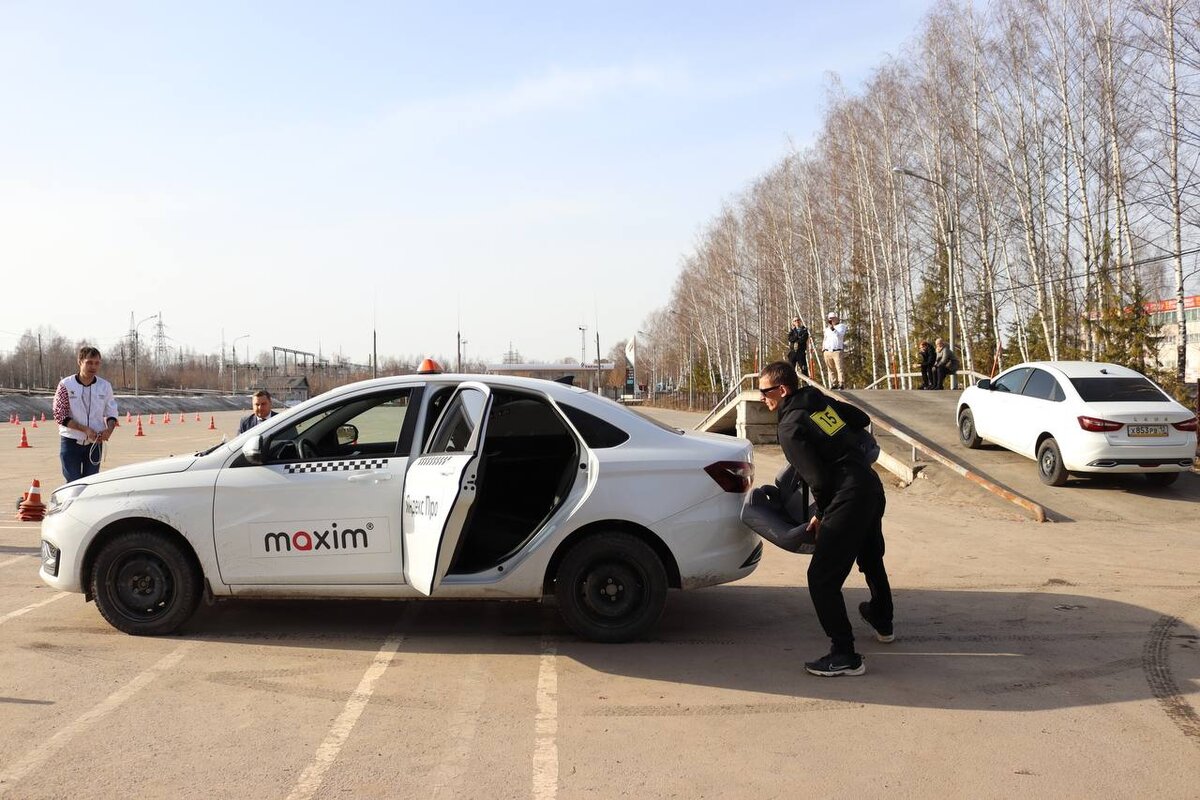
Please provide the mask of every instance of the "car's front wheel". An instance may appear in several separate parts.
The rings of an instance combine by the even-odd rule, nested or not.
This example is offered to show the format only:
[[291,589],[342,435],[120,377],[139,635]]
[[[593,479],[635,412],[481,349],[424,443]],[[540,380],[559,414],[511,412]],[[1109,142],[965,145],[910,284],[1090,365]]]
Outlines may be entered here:
[[975,426],[973,414],[970,408],[963,408],[959,415],[958,424],[960,439],[963,445],[969,449],[977,449],[982,445],[982,440],[978,435]]
[[103,617],[117,629],[132,635],[160,635],[173,632],[193,614],[201,597],[201,575],[189,553],[179,544],[163,534],[151,531],[129,531],[115,536],[104,544],[96,557],[91,577],[91,592]]
[[1057,443],[1053,438],[1046,438],[1038,448],[1037,453],[1038,470],[1041,481],[1045,484],[1053,486],[1062,486],[1066,484],[1069,474],[1062,461],[1061,452]]
[[649,545],[628,533],[614,532],[590,536],[574,545],[559,565],[555,579],[555,594],[564,620],[576,633],[589,640],[612,643],[628,641],[641,635],[658,621],[665,605],[667,589],[667,575],[661,560]]
[[1168,473],[1148,473],[1144,476],[1151,486],[1158,487],[1168,487],[1175,483],[1179,476],[1180,472],[1170,472]]

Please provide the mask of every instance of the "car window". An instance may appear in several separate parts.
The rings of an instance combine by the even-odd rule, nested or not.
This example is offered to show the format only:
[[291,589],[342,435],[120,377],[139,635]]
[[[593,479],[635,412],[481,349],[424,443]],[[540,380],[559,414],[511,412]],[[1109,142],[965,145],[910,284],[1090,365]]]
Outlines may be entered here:
[[444,412],[431,441],[426,449],[425,453],[469,452],[468,448],[474,448],[473,435],[479,427],[486,402],[485,394],[476,389],[468,388],[458,393]]
[[340,458],[374,455],[390,455],[396,453],[405,434],[405,426],[413,391],[410,386],[364,397],[359,396],[322,409],[273,433],[267,445],[268,461],[276,463],[283,461]]
[[1021,392],[1025,396],[1038,399],[1056,401],[1066,399],[1054,376],[1044,370],[1038,369],[1033,369]]
[[1156,386],[1144,377],[1113,377],[1072,378],[1070,382],[1085,402],[1162,402],[1170,399]]
[[623,443],[629,439],[629,434],[604,420],[589,413],[570,405],[560,404],[562,410],[583,438],[588,447],[595,449],[614,447]]
[[992,391],[1012,393],[1019,393],[1026,379],[1031,371],[1031,368],[1019,368],[1004,374],[997,378],[992,384]]

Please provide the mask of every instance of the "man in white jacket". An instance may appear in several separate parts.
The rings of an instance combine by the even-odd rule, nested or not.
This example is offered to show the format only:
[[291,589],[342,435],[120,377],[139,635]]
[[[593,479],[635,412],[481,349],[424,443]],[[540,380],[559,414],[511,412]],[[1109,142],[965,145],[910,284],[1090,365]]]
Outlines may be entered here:
[[69,482],[97,473],[103,456],[103,443],[109,439],[117,424],[117,407],[112,385],[98,375],[101,364],[101,354],[96,347],[82,346],[78,353],[79,373],[62,379],[58,384],[52,409],[60,431],[60,459],[64,479]]
[[827,325],[823,332],[822,351],[823,358],[826,368],[826,378],[829,389],[845,389],[844,364],[843,357],[844,341],[847,329],[846,323],[841,322],[836,312],[830,312],[827,316]]

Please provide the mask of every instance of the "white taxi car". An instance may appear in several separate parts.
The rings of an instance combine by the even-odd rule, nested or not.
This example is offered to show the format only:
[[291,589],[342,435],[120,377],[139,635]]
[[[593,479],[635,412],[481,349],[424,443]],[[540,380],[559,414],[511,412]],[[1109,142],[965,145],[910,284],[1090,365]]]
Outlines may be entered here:
[[111,625],[133,635],[167,634],[184,624],[202,597],[351,597],[556,598],[564,619],[580,636],[599,641],[624,641],[643,633],[660,618],[668,588],[694,588],[737,580],[753,572],[761,556],[762,541],[738,520],[742,501],[753,480],[752,445],[744,439],[674,430],[579,388],[538,379],[436,374],[383,378],[349,385],[316,397],[204,452],[113,469],[69,484],[53,492],[42,530],[42,579],[59,590],[86,593]]
[[1196,454],[1197,420],[1195,415],[1138,372],[1115,364],[1075,361],[1025,362],[963,391],[956,406],[960,441],[968,448],[978,448],[984,439],[1037,461],[1039,478],[1048,485],[1063,486],[1072,473],[1138,473],[1154,485],[1166,486],[1175,482],[1181,472],[1190,471]]

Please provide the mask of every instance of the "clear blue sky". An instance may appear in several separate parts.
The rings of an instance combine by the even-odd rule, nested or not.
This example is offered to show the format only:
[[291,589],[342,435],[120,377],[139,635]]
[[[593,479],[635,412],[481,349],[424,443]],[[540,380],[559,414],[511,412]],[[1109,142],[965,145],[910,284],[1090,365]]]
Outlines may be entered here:
[[20,332],[43,325],[111,347],[136,318],[161,312],[173,341],[205,354],[244,333],[252,355],[273,345],[367,360],[374,324],[381,356],[453,352],[458,316],[469,357],[498,360],[510,343],[531,361],[578,357],[582,324],[592,345],[597,324],[605,354],[667,300],[681,260],[706,222],[794,143],[807,145],[819,125],[828,72],[838,73],[851,90],[913,34],[931,2],[592,3],[20,2],[0,0],[0,263],[5,286],[0,351],[11,350]]

